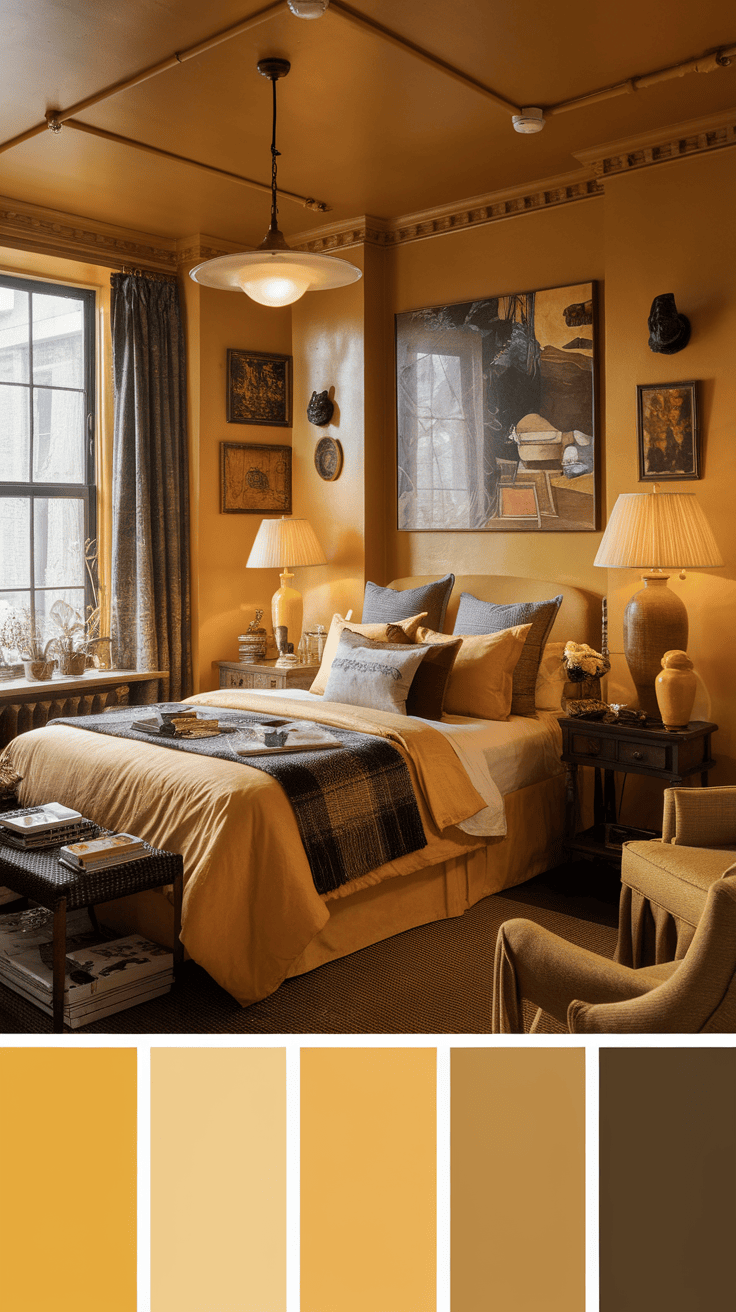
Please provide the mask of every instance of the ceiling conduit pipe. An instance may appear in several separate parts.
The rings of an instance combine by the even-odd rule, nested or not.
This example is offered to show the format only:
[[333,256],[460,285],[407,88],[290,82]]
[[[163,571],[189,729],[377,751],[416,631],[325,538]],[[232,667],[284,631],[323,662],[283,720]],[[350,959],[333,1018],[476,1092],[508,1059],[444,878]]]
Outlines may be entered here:
[[736,55],[736,44],[652,73],[632,78],[624,82],[545,108],[545,116],[549,117],[576,109],[588,107],[599,102],[645,89],[666,81],[693,73],[710,73],[729,66]]

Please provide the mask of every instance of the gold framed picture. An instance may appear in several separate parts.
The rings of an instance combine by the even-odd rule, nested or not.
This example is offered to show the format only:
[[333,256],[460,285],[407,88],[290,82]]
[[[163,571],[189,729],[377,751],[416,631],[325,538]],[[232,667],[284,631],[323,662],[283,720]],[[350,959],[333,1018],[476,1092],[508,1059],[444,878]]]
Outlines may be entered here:
[[227,349],[227,422],[279,427],[292,427],[292,356],[233,349]]
[[700,440],[696,381],[637,385],[637,426],[639,473],[639,482],[684,481],[697,480],[700,476]]
[[292,511],[292,452],[290,447],[280,445],[252,444],[220,442],[220,465],[221,483],[220,506],[221,513],[283,514],[290,515]]

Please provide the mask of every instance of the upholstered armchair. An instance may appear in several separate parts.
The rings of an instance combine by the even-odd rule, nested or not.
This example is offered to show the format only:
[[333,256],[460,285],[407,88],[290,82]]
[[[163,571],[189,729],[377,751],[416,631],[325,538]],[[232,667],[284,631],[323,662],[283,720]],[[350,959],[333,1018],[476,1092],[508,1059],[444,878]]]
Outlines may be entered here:
[[686,954],[704,910],[709,888],[736,866],[736,786],[700,788],[670,788],[664,794],[663,836],[662,840],[624,843],[621,874],[622,888],[619,912],[619,934],[614,960],[624,965],[638,967],[682,959]]
[[526,999],[540,1008],[531,1030],[535,1029],[542,1011],[554,1017],[572,1033],[731,1033],[736,1031],[736,874],[714,879],[705,899],[705,908],[683,959],[634,969],[606,959],[562,939],[530,921],[518,919],[505,922],[499,930],[496,947],[492,1012],[492,1033],[522,1033],[522,999]]

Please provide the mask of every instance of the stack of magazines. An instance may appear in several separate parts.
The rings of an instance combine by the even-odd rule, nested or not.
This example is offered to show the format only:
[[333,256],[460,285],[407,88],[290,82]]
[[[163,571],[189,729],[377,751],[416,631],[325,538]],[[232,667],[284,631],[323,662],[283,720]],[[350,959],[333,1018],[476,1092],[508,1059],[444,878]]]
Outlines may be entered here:
[[[115,940],[99,942],[99,932],[93,931],[86,912],[80,909],[67,917],[67,941],[74,948],[66,953],[65,971],[64,1023],[74,1029],[167,993],[173,981],[173,956],[171,952],[137,934]],[[51,1015],[53,995],[53,913],[39,909],[0,916],[0,982]]]
[[92,827],[91,822],[76,811],[57,803],[53,802],[19,811],[13,811],[0,814],[0,836],[5,843],[22,850],[38,850],[59,845],[88,835]]
[[98,838],[61,846],[58,860],[71,869],[79,872],[104,869],[141,859],[149,855],[149,850],[140,838],[126,833],[117,833]]

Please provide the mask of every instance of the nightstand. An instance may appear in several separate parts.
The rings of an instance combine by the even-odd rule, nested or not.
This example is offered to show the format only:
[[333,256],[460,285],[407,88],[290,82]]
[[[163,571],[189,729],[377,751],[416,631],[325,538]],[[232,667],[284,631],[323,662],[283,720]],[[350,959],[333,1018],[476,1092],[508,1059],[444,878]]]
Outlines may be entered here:
[[255,662],[237,662],[223,661],[217,662],[219,669],[219,688],[241,688],[258,690],[268,688],[288,690],[290,688],[309,689],[320,667],[319,663],[311,664],[299,664],[289,667],[276,668],[276,663],[272,659]]
[[[603,858],[620,867],[621,847],[606,840],[607,826],[615,825],[617,820],[614,778],[615,772],[638,774],[660,779],[668,786],[675,786],[697,774],[703,787],[708,785],[708,771],[716,764],[711,756],[711,736],[718,726],[709,722],[691,722],[685,730],[667,731],[660,725],[640,727],[619,725],[563,716],[559,721],[563,737],[562,760],[567,764],[566,831],[565,845],[567,854],[591,858]],[[591,766],[596,769],[593,827],[579,834],[578,768],[581,764]]]

